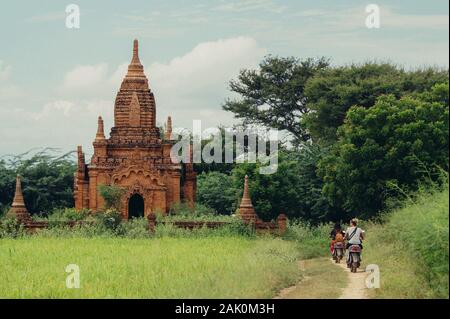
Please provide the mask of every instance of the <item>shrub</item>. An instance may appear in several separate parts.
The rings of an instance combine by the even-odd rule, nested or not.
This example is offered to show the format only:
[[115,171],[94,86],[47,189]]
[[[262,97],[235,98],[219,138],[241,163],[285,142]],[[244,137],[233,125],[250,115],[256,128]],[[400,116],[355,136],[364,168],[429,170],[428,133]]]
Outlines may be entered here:
[[330,253],[329,248],[330,243],[329,234],[333,226],[330,224],[322,224],[315,226],[313,226],[300,220],[289,220],[287,230],[283,237],[286,239],[293,240],[298,242],[300,254],[303,259],[307,259],[312,258],[326,256]]
[[124,195],[125,189],[119,186],[115,185],[99,185],[98,190],[105,202],[105,208],[108,209],[114,209],[118,211],[120,211],[122,207],[122,196]]
[[48,217],[37,216],[39,215],[33,215],[33,219],[36,220],[48,220],[49,222],[54,221],[79,221],[84,220],[89,216],[90,212],[88,209],[77,210],[73,208],[55,208],[51,213],[46,216]]
[[17,238],[23,236],[25,233],[24,229],[22,224],[18,222],[16,218],[3,218],[0,222],[0,238]]
[[97,212],[95,215],[95,219],[100,227],[104,227],[106,229],[111,231],[115,231],[121,223],[122,221],[122,216],[120,212],[116,210],[112,209],[106,209],[105,211]]
[[118,227],[117,233],[121,236],[129,238],[145,238],[150,237],[150,234],[148,228],[148,222],[146,218],[142,217],[143,218],[134,218],[130,220],[126,221],[122,221],[119,228]]

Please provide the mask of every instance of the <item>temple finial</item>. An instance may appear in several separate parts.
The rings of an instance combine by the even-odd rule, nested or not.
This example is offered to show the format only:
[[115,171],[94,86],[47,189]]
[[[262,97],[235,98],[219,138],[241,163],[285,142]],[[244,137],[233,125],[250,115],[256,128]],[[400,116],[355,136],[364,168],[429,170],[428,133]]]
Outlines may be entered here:
[[98,128],[95,140],[103,140],[105,139],[104,130],[104,124],[103,120],[101,116],[99,116],[98,119]]
[[134,39],[133,46],[133,55],[132,59],[131,64],[141,64],[139,57],[139,49],[138,40],[136,39]]
[[133,54],[132,59],[128,67],[128,71],[125,77],[125,80],[129,80],[133,81],[137,80],[138,82],[142,82],[146,86],[148,86],[147,79],[143,71],[143,66],[140,61],[139,56],[139,52],[138,41],[136,38],[133,43]]
[[249,192],[248,187],[248,175],[245,175],[244,182],[243,201],[244,199],[249,200],[250,200]]

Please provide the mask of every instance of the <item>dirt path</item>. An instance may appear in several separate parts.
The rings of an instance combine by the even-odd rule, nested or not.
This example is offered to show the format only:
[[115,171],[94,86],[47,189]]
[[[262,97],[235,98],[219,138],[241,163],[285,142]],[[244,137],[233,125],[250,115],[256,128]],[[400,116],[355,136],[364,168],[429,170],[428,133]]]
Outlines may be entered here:
[[365,279],[367,275],[363,269],[359,269],[357,273],[351,273],[344,262],[337,264],[328,258],[317,258],[299,262],[299,268],[302,273],[302,280],[294,286],[282,289],[279,293],[276,299],[369,299],[368,290],[365,285]]
[[348,281],[347,287],[344,288],[341,295],[338,299],[368,299],[368,290],[366,286],[365,281],[367,274],[364,269],[358,269],[357,273],[351,273],[347,267],[345,262],[340,262],[342,263],[337,264],[332,261],[335,265],[343,269],[347,273]]
[[337,299],[340,295],[342,290],[347,284],[347,274],[338,267],[330,263],[328,258],[316,258],[307,260],[300,261],[298,265],[301,272],[301,280],[295,285],[281,290],[276,298],[277,299]]

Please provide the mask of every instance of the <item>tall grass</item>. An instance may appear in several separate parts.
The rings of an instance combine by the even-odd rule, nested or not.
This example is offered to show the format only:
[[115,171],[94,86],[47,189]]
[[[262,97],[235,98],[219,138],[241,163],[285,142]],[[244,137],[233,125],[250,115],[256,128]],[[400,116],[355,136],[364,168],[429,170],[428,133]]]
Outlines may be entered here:
[[[166,237],[149,239],[109,238],[46,238],[38,236],[31,238],[9,239],[0,239],[0,298],[246,298],[271,298],[282,288],[294,284],[300,277],[297,263],[298,251],[293,243],[273,238],[263,238],[253,239],[237,236],[211,236],[203,238],[176,238]],[[69,289],[65,287],[66,274],[65,267],[69,264],[76,264],[80,267],[81,289]]]
[[296,242],[299,250],[300,257],[303,259],[308,259],[318,257],[325,257],[330,255],[329,247],[330,243],[329,235],[333,225],[331,224],[323,224],[315,226],[312,226],[300,220],[290,220],[284,238]]
[[373,224],[368,227],[366,248],[364,250],[366,258],[365,262],[379,264],[381,273],[381,288],[376,291],[375,296],[382,298],[449,298],[449,290],[449,193],[448,185],[442,190],[429,193],[423,190],[413,197],[409,196],[404,206],[384,216],[384,224]]

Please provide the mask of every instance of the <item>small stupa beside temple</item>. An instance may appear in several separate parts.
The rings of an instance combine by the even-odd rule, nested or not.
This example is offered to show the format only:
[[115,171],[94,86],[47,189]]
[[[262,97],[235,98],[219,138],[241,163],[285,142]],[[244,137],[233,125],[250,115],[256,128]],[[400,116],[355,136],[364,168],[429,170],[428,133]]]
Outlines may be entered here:
[[242,199],[239,206],[238,212],[238,216],[247,224],[252,225],[257,232],[269,231],[273,233],[277,233],[281,236],[286,231],[287,223],[287,218],[285,214],[281,214],[277,217],[276,221],[269,221],[267,222],[260,219],[257,214],[252,203],[249,192],[249,180],[247,175],[245,175],[244,182],[244,187]]
[[249,176],[245,175],[244,184],[243,196],[239,207],[239,215],[244,221],[249,222],[254,222],[258,219],[256,214],[249,194],[248,177]]
[[19,175],[17,175],[16,180],[15,194],[14,197],[11,207],[6,216],[11,218],[15,218],[20,221],[26,221],[31,219],[31,217],[26,207],[23,196],[21,184],[21,180]]

